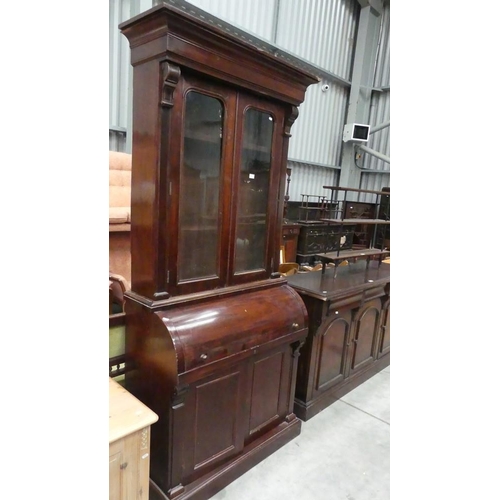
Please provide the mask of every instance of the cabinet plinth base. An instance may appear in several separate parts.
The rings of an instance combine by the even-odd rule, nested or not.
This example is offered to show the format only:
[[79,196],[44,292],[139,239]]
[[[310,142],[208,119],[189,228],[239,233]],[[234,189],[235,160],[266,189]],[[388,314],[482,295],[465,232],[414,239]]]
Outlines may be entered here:
[[294,411],[298,418],[304,421],[307,421],[332,404],[385,368],[390,365],[390,354],[388,354],[378,360],[367,369],[352,377],[350,377],[343,382],[322,393],[307,403],[295,397],[294,407]]
[[302,423],[298,418],[293,418],[290,423],[284,422],[246,447],[240,454],[229,462],[220,466],[212,472],[185,486],[184,492],[171,497],[165,493],[150,479],[150,500],[193,500],[207,500],[253,467],[299,435]]

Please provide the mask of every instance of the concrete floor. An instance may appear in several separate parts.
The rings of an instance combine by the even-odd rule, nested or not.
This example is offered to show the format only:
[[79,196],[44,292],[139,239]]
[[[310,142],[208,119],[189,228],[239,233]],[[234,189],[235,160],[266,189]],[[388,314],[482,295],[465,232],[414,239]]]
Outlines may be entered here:
[[302,423],[301,434],[215,495],[212,500],[389,500],[390,446],[390,370],[389,366],[306,422]]

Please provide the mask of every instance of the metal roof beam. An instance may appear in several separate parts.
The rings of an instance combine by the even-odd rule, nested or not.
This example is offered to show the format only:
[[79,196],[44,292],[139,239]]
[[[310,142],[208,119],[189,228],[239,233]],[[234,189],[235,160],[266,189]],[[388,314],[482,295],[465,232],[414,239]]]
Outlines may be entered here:
[[[381,0],[358,0],[361,6],[354,59],[353,70],[346,123],[368,124],[371,101],[371,95],[373,91],[373,86],[381,19],[381,14],[383,10],[383,4]],[[342,153],[340,181],[340,186],[357,188],[360,184],[362,171],[355,163],[355,142],[345,142],[343,148]]]

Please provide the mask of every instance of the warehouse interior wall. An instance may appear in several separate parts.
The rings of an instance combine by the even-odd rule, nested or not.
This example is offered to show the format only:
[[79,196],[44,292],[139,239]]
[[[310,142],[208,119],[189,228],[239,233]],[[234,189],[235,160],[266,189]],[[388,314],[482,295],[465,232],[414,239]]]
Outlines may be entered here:
[[[390,2],[381,0],[259,0],[249,2],[236,2],[229,0],[167,0],[186,9],[200,9],[248,33],[250,40],[269,44],[301,61],[316,73],[321,80],[319,84],[310,86],[293,127],[289,147],[288,166],[293,170],[289,187],[290,201],[300,201],[302,194],[327,195],[324,185],[336,185],[377,190],[390,185],[390,127],[388,126],[370,135],[364,151],[359,145],[342,141],[344,125],[349,122],[364,123],[373,128],[382,123],[390,124]],[[120,23],[162,2],[154,0],[109,0],[109,150],[131,152],[131,78],[130,51],[127,41],[117,28]]]

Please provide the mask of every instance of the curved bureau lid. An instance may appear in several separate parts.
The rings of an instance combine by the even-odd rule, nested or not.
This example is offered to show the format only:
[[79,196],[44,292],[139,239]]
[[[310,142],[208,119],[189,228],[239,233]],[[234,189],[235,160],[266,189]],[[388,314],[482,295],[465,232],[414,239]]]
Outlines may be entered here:
[[233,295],[199,303],[193,303],[155,313],[162,321],[172,338],[177,356],[178,372],[182,373],[193,369],[228,357],[249,355],[272,343],[278,345],[289,340],[299,332],[307,328],[307,312],[299,295],[287,285]]

